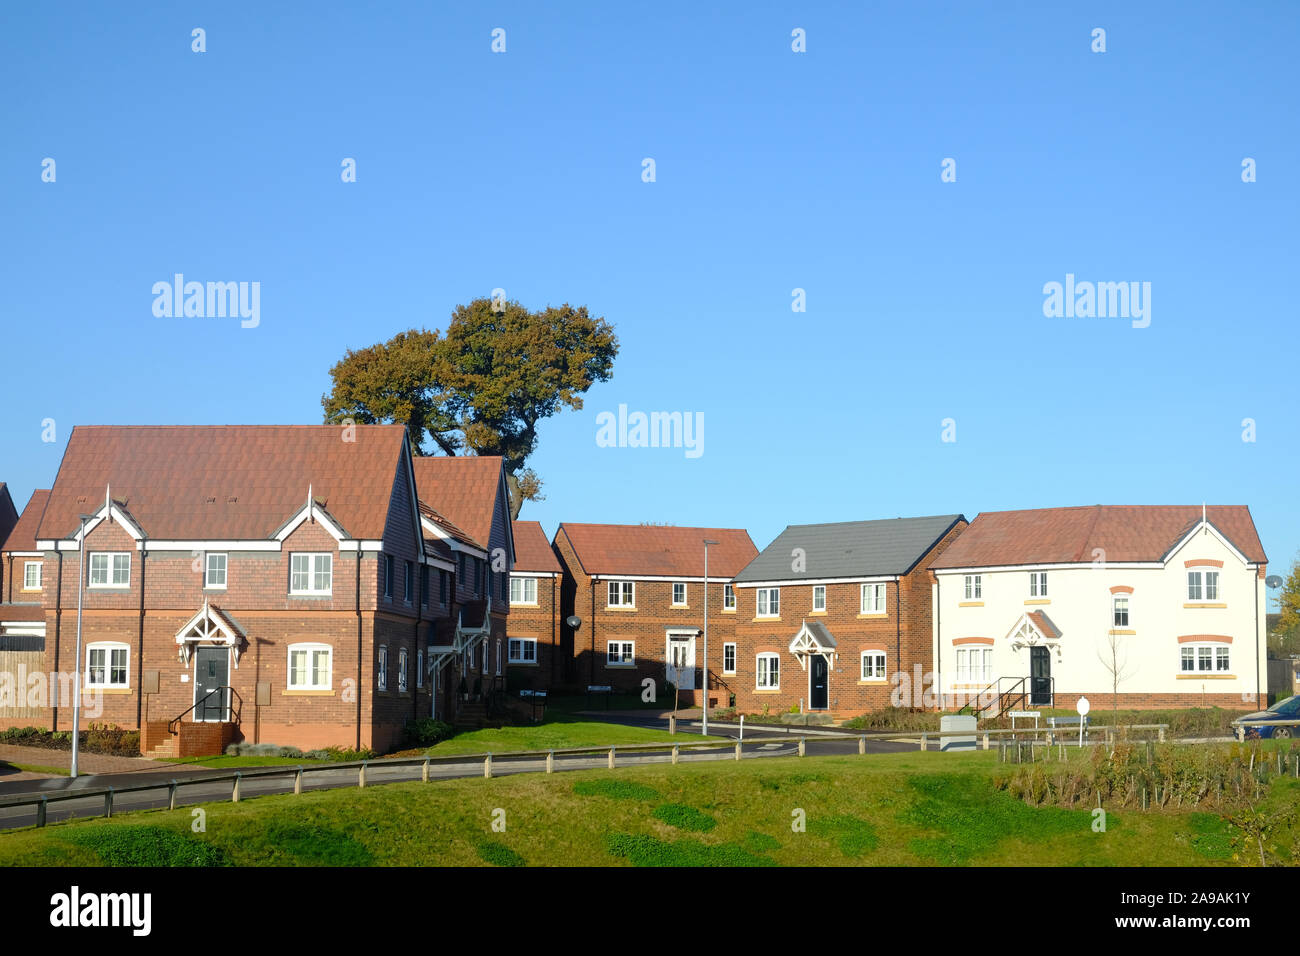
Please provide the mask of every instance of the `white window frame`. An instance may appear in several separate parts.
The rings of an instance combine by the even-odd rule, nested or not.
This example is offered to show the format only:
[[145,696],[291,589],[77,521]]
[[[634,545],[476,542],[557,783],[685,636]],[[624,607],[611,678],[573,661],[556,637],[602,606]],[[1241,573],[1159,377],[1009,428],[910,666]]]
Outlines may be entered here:
[[763,618],[780,618],[780,587],[756,589],[756,617]]
[[955,682],[959,684],[965,684],[970,682],[969,658],[968,648],[960,647],[955,650]]
[[[884,651],[876,650],[867,650],[860,653],[860,680],[864,682],[882,682],[887,680],[887,656]],[[868,665],[869,658],[871,662],[870,669]]]
[[[226,590],[228,581],[228,554],[223,552],[205,553],[204,589],[213,590]],[[220,571],[220,583],[213,583],[216,570]],[[219,568],[214,567],[214,559],[220,559]]]
[[[286,689],[291,690],[332,690],[332,667],[333,649],[330,645],[318,642],[300,642],[290,644],[287,649]],[[293,656],[295,652],[306,653],[306,658],[303,683],[294,683]],[[316,655],[322,652],[326,654],[325,677],[324,683],[317,683],[315,679],[316,667]]]
[[1047,571],[1030,571],[1030,583],[1029,596],[1032,598],[1045,598],[1048,596],[1047,583]]
[[415,675],[416,677],[416,690],[423,689],[424,668],[424,648],[417,648],[417,658]]
[[[24,565],[24,582],[22,590],[29,591],[42,590],[42,562],[38,561],[27,561]],[[34,581],[33,580],[33,569],[35,570]]]
[[[509,637],[507,643],[507,650],[508,664],[534,664],[538,663],[537,654],[538,641],[534,638]],[[531,657],[527,656],[522,652],[531,647]]]
[[[1231,673],[1231,645],[1223,642],[1189,642],[1180,645],[1179,674],[1210,674]],[[1191,651],[1191,668],[1185,667],[1187,651]],[[1201,663],[1208,663],[1208,667],[1201,667]],[[1222,659],[1223,667],[1218,665]]]
[[[737,644],[733,642],[724,642],[723,665],[723,674],[736,674],[737,649]],[[728,666],[728,657],[731,663]]]
[[381,645],[377,650],[376,677],[376,686],[378,691],[383,692],[387,692],[388,649],[386,645]]
[[[1112,629],[1132,629],[1132,595],[1127,593],[1112,594]],[[1123,623],[1118,620],[1121,610],[1125,619]],[[1119,607],[1120,601],[1124,602],[1123,609]]]
[[965,575],[964,582],[964,600],[982,600],[982,575],[977,574],[973,575]]
[[615,640],[607,640],[607,652],[606,667],[634,667],[636,662],[635,651],[635,641]]
[[383,596],[386,600],[391,601],[394,595],[393,586],[393,569],[394,561],[393,556],[389,554],[384,554],[384,569]]
[[[290,595],[332,595],[332,562],[333,554],[329,552],[291,552],[290,557]],[[307,589],[297,589],[293,586],[295,574],[305,573],[307,581]],[[307,565],[305,572],[295,571],[294,563],[301,558],[306,559]],[[316,587],[317,576],[323,574],[327,577],[327,585],[323,588]],[[325,571],[320,570],[321,558],[325,562]]]
[[399,693],[406,693],[409,687],[408,668],[408,664],[409,656],[406,647],[399,648],[398,659],[398,673],[397,688]]
[[735,590],[733,584],[727,583],[724,586],[724,593],[723,610],[736,610],[736,603]]
[[[86,645],[82,679],[84,688],[97,690],[112,689],[130,689],[130,647],[127,643],[112,641],[100,641]],[[92,656],[97,653],[103,653],[103,663],[97,666],[102,669],[103,680],[92,682]],[[123,676],[121,681],[112,680],[114,670],[119,668],[114,662],[114,656],[120,651],[125,658],[120,666]]]
[[[112,552],[102,551],[89,553],[87,588],[110,590],[124,590],[130,588],[131,552]],[[95,583],[96,558],[105,558],[105,580],[101,583]],[[119,558],[125,558],[125,582],[118,582]]]
[[[763,690],[780,690],[780,655],[772,652],[764,652],[756,655],[756,689]],[[775,683],[772,682],[773,670],[775,674]]]
[[[883,582],[877,583],[865,583],[861,585],[860,596],[860,614],[887,614],[887,585]],[[868,601],[868,595],[872,595],[872,600]]]
[[499,677],[502,673],[503,657],[502,638],[497,638],[495,642],[495,675]]
[[[684,607],[688,606],[688,591],[686,582],[672,582],[672,606],[677,607]],[[677,596],[679,587],[681,590],[681,598],[679,601]]]
[[415,578],[414,563],[408,560],[404,562],[404,603],[409,606],[413,605],[415,598]]
[[613,608],[615,607],[635,609],[636,583],[632,581],[610,580],[607,584],[607,607]]
[[826,609],[826,585],[814,585],[812,595],[812,612],[824,612]]
[[[510,577],[510,596],[509,601],[511,605],[517,605],[538,606],[538,577]],[[529,588],[530,584],[532,592],[531,600],[529,596]],[[517,591],[520,597],[515,597]]]

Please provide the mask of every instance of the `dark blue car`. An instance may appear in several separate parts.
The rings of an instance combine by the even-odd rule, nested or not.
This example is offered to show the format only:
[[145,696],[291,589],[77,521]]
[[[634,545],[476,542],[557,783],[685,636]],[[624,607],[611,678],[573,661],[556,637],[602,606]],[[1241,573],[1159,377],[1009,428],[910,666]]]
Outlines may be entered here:
[[1300,726],[1286,726],[1278,727],[1259,725],[1258,721],[1283,720],[1300,720],[1300,694],[1281,700],[1267,710],[1250,714],[1237,719],[1232,722],[1239,740],[1251,739],[1292,738],[1297,736]]

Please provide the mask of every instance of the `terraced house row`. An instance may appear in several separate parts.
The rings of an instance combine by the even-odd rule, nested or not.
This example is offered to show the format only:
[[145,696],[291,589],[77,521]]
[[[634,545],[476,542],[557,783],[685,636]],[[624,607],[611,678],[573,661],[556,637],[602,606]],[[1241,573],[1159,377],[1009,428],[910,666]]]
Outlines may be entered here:
[[789,526],[760,553],[744,529],[562,523],[549,540],[538,522],[510,520],[503,462],[489,457],[415,457],[402,426],[213,426],[75,428],[51,489],[36,491],[18,516],[0,484],[0,524],[9,525],[0,557],[0,724],[70,728],[73,680],[80,680],[87,706],[82,719],[141,729],[142,751],[159,755],[213,752],[238,739],[296,745],[392,748],[415,717],[474,724],[503,693],[603,688],[640,693],[671,707],[670,686],[683,704],[735,707],[745,712],[816,711],[846,717],[891,706],[955,708],[973,698],[988,714],[1015,707],[1072,706],[1076,696],[1139,707],[1207,705],[1253,710],[1265,700],[1265,554],[1245,506],[1099,506],[865,520]]

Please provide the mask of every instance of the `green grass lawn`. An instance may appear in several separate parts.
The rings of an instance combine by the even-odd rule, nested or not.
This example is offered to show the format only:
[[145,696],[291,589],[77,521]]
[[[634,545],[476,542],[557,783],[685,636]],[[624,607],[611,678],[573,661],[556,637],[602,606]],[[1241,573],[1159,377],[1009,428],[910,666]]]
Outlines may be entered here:
[[[995,753],[932,753],[792,758],[642,767],[400,784],[207,804],[205,833],[191,832],[192,809],[148,811],[0,834],[0,865],[554,865],[841,865],[1222,866],[1232,861],[1225,825],[1215,813],[1109,811],[1104,832],[1095,832],[1090,811],[1031,807],[992,787]],[[1300,780],[1277,780],[1270,801],[1300,798]]]
[[44,765],[39,765],[15,763],[0,761],[0,769],[8,768],[13,770],[36,773],[55,775],[68,776],[70,771],[66,768]]
[[[667,730],[624,726],[576,716],[552,714],[541,724],[462,732],[428,750],[430,754],[438,756],[475,753],[541,750],[664,742],[670,739]],[[717,738],[704,738],[697,734],[679,734],[683,742]]]

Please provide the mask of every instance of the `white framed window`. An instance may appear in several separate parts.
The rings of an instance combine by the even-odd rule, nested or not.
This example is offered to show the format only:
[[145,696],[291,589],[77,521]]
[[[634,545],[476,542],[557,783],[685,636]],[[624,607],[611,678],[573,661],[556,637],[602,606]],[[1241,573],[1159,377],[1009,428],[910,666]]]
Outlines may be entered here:
[[386,692],[388,684],[387,674],[388,668],[388,649],[385,645],[378,648],[376,677],[377,690]]
[[482,655],[480,672],[485,675],[489,674],[490,642],[485,639],[482,644]]
[[1230,673],[1230,646],[1226,644],[1207,643],[1201,644],[1189,644],[1180,645],[1180,670],[1184,673]]
[[508,658],[510,663],[533,664],[537,662],[537,640],[527,638],[510,638],[508,642]]
[[961,683],[981,683],[988,684],[993,680],[992,671],[992,648],[973,648],[969,649],[961,648],[956,651],[956,682]]
[[886,613],[886,583],[868,583],[861,586],[861,614],[881,614]]
[[510,582],[510,604],[536,605],[538,601],[538,579],[534,577],[511,577]]
[[817,585],[813,587],[812,602],[812,610],[815,612],[823,612],[826,608],[826,589],[824,585]]
[[1128,628],[1130,624],[1130,597],[1126,594],[1117,594],[1112,597],[1112,627],[1117,628]]
[[635,607],[635,583],[630,581],[608,581],[608,607]]
[[1188,582],[1188,602],[1209,601],[1217,601],[1219,593],[1219,572],[1215,570],[1192,570],[1187,572]]
[[500,676],[502,672],[502,642],[500,638],[498,638],[495,643],[495,675]]
[[317,643],[290,644],[288,651],[288,678],[287,687],[291,690],[330,690],[332,686],[332,648],[328,645]]
[[685,582],[673,582],[672,587],[672,606],[685,606],[687,603],[687,586]]
[[416,679],[416,688],[419,689],[423,688],[424,670],[425,670],[424,659],[424,651],[422,647],[417,650],[417,662],[415,675]]
[[312,594],[330,594],[332,590],[332,555],[328,553],[292,553],[291,558],[291,572],[290,593],[307,595]]
[[724,643],[723,673],[732,674],[736,673],[736,649],[737,645],[734,643]]
[[384,555],[383,561],[384,577],[383,596],[390,601],[393,596],[393,579],[394,575],[393,564],[393,557],[390,555]]
[[398,661],[398,692],[405,693],[408,689],[408,652],[406,648],[399,648]]
[[780,588],[759,588],[757,590],[756,605],[758,617],[780,617]]
[[94,588],[122,588],[129,587],[130,577],[131,553],[127,552],[92,552],[90,556],[88,586]]
[[724,610],[735,610],[736,606],[736,600],[734,586],[729,583],[724,585]]
[[607,666],[626,666],[635,664],[634,642],[626,641],[607,641]]
[[224,553],[207,553],[205,563],[205,574],[204,587],[210,589],[226,589],[227,583],[228,555]]
[[1030,587],[1029,591],[1030,597],[1047,597],[1047,572],[1030,572],[1029,576],[1030,580]]
[[964,596],[965,600],[978,600],[982,598],[982,575],[966,575],[964,579]]
[[129,687],[129,660],[130,652],[128,644],[112,642],[98,642],[87,645],[84,680],[84,687],[121,689]]
[[955,679],[957,683],[969,683],[969,658],[968,651],[963,648],[958,648],[955,653],[956,664],[955,669]]
[[886,655],[884,651],[862,651],[861,658],[861,681],[886,680]]
[[775,653],[761,653],[756,656],[756,685],[758,689],[779,689],[780,666],[779,655]]
[[29,561],[24,564],[24,581],[23,590],[39,590],[41,587],[42,573],[42,562]]

